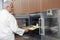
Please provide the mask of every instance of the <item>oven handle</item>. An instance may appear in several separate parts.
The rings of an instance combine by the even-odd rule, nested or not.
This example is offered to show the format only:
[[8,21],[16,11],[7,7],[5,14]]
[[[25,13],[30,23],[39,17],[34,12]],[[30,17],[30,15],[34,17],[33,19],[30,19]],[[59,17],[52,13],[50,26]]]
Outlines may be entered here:
[[[41,22],[41,26],[39,28],[39,35],[45,35],[45,29],[44,25],[45,27],[44,22],[44,18],[39,18],[39,23],[40,21],[39,26]],[[42,34],[41,32],[42,30]]]

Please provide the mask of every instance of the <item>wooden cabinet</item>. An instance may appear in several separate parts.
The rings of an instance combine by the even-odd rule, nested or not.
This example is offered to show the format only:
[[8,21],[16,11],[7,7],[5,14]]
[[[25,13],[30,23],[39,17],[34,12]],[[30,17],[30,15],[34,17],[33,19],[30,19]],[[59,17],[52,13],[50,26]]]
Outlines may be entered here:
[[28,13],[29,10],[28,3],[29,0],[15,0],[14,5],[13,3],[14,7],[14,12],[17,13]]
[[23,13],[27,13],[38,12],[44,10],[57,8],[60,8],[60,0],[15,0],[14,4],[13,2],[14,8],[14,13],[16,14],[17,13],[22,14]]
[[45,10],[49,9],[60,8],[60,0],[42,0],[42,4],[41,2],[42,6],[41,4],[41,10]]

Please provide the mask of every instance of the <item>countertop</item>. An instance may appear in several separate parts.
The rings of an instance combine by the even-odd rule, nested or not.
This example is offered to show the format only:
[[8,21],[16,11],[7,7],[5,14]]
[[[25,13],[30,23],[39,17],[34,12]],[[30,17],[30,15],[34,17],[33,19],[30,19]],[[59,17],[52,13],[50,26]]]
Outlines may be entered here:
[[39,38],[35,37],[28,36],[24,35],[25,36],[20,36],[16,35],[15,40],[41,40]]
[[52,37],[46,36],[41,36],[41,39],[32,37],[24,36],[21,37],[21,36],[16,35],[16,40],[60,40],[60,39]]
[[38,33],[38,29],[37,29],[33,31],[29,31],[28,33],[24,33],[24,35],[22,36],[16,35],[15,39],[16,37],[16,40],[60,40],[59,38],[52,37],[47,35],[39,35]]

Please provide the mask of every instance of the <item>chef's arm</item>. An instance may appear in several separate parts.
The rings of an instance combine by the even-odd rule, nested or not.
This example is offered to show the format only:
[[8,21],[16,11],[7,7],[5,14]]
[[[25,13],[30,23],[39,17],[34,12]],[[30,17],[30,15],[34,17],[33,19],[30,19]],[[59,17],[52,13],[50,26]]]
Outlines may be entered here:
[[9,22],[9,26],[12,31],[17,34],[21,36],[25,33],[23,32],[27,32],[28,29],[26,28],[24,29],[18,28],[17,22],[15,18],[13,17],[15,16],[11,17],[10,16]]

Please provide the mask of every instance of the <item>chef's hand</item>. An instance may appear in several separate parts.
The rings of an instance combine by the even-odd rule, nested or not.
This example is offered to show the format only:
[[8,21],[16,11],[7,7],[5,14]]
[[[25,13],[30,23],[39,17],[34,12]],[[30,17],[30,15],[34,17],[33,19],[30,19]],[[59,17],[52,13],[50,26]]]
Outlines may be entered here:
[[26,33],[27,31],[28,33],[29,29],[28,27],[24,27]]

